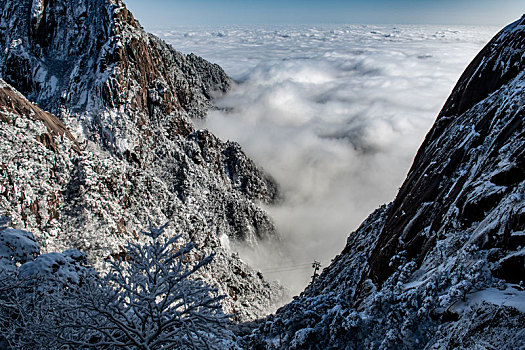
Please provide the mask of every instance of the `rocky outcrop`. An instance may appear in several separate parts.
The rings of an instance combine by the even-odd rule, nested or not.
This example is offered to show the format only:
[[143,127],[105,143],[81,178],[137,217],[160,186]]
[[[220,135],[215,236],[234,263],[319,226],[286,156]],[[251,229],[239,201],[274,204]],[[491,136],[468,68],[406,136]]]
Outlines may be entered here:
[[221,68],[193,55],[183,55],[157,38],[145,32],[120,0],[100,0],[20,1],[0,0],[0,73],[4,79],[0,92],[0,214],[10,215],[14,227],[32,231],[44,252],[59,251],[74,248],[84,251],[97,268],[103,268],[105,260],[125,254],[121,247],[126,240],[141,240],[140,230],[149,226],[149,219],[157,225],[170,220],[169,234],[184,233],[186,239],[196,242],[196,257],[217,251],[213,265],[203,278],[226,295],[226,311],[235,313],[241,319],[257,318],[282,297],[282,288],[267,282],[229,250],[229,240],[237,240],[255,247],[263,239],[278,239],[272,221],[257,203],[273,203],[277,197],[277,185],[253,163],[235,142],[223,142],[207,131],[194,129],[190,119],[203,117],[211,106],[211,97],[228,89],[230,81]]
[[343,251],[299,297],[268,318],[246,340],[251,347],[293,349],[333,348],[342,349],[432,349],[525,348],[524,234],[525,224],[525,98],[523,93],[525,86],[525,17],[501,31],[483,50],[465,71],[420,149],[409,173],[394,202],[377,210],[349,238]]
[[2,81],[0,84],[0,105],[2,109],[0,112],[0,121],[14,126],[16,119],[11,119],[11,116],[27,116],[35,121],[41,121],[47,127],[47,132],[40,135],[36,138],[45,146],[56,153],[57,149],[55,142],[55,138],[64,136],[74,143],[72,147],[77,153],[81,153],[80,147],[75,138],[67,128],[58,118],[51,114],[42,110],[26,100],[20,93],[9,86]]

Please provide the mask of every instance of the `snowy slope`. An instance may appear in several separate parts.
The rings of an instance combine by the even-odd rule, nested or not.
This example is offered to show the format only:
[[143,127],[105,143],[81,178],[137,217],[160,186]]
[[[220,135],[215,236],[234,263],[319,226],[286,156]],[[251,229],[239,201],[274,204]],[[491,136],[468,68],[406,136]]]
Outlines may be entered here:
[[221,68],[193,55],[184,55],[142,29],[121,1],[93,1],[65,0],[49,2],[0,0],[0,73],[4,80],[0,89],[0,213],[11,216],[13,225],[33,233],[44,252],[54,252],[74,248],[83,250],[97,268],[102,268],[106,259],[122,253],[123,242],[140,238],[137,233],[148,226],[150,220],[156,225],[170,220],[169,234],[182,233],[197,244],[196,255],[218,251],[212,270],[203,277],[228,295],[226,310],[246,319],[258,317],[282,297],[282,288],[267,282],[229,250],[229,240],[239,240],[255,247],[262,238],[277,237],[273,223],[258,203],[273,203],[277,197],[277,185],[248,158],[237,143],[221,141],[208,131],[195,130],[189,118],[203,117],[211,106],[212,95],[228,90],[230,81]]
[[500,32],[481,52],[463,74],[418,153],[405,182],[392,203],[377,210],[348,239],[346,247],[323,272],[321,276],[296,299],[268,319],[246,339],[252,347],[294,349],[457,349],[525,349],[525,267],[524,263],[525,195],[525,143],[524,130],[525,108],[525,16]]

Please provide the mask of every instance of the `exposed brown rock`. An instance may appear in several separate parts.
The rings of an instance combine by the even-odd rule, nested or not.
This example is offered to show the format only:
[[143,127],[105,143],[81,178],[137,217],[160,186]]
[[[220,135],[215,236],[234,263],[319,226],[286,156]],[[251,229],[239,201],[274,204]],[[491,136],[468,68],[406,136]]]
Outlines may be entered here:
[[[37,139],[50,149],[56,152],[57,150],[54,140],[54,136],[65,136],[71,140],[74,143],[73,148],[76,152],[80,153],[81,151],[80,146],[73,135],[59,119],[50,113],[42,110],[32,103],[23,98],[9,87],[2,87],[0,90],[0,108],[5,112],[11,113],[15,115],[23,115],[43,122],[49,131],[47,134],[39,135]],[[1,121],[10,123],[12,121],[5,115]],[[0,113],[0,117],[4,114]]]

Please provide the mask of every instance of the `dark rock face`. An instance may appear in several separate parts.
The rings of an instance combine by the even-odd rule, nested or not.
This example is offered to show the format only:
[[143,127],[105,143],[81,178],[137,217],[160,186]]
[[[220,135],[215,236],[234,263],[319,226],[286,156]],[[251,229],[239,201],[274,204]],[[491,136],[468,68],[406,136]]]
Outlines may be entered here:
[[194,129],[190,119],[203,117],[212,106],[211,97],[228,91],[230,80],[221,68],[194,55],[183,55],[154,36],[145,32],[120,0],[0,0],[0,74],[3,78],[0,94],[0,213],[11,216],[14,226],[33,232],[44,252],[59,251],[74,248],[84,251],[97,268],[103,268],[105,259],[123,254],[122,243],[129,239],[142,239],[139,233],[151,220],[156,225],[170,220],[170,234],[182,233],[197,244],[196,254],[217,253],[213,266],[203,278],[229,296],[225,301],[227,312],[236,312],[239,319],[251,319],[259,316],[282,297],[282,288],[267,282],[229,250],[229,240],[239,240],[255,247],[261,239],[278,239],[273,223],[257,203],[273,203],[277,197],[277,185],[247,157],[236,143],[222,141],[209,132]]
[[525,198],[525,97],[523,93],[525,86],[525,22],[521,19],[502,30],[471,63],[461,78],[419,151],[412,167],[394,202],[373,213],[356,232],[351,234],[343,251],[321,275],[301,296],[269,318],[246,339],[251,346],[263,348],[302,349],[330,348],[346,349],[433,349],[520,348],[525,348],[524,324],[525,310],[524,232]]
[[525,45],[525,36],[523,32],[519,27],[525,25],[525,15],[518,22],[511,25],[515,29],[506,32],[506,35],[497,36],[482,50],[470,64],[460,78],[450,97],[448,99],[438,117],[438,120],[451,117],[462,114],[500,88],[511,80],[522,71],[525,64],[525,59],[522,55],[523,48]]
[[[523,164],[523,97],[515,96],[504,85],[521,76],[525,66],[523,52],[525,45],[524,18],[497,36],[480,52],[461,77],[420,149],[406,180],[395,200],[371,260],[372,275],[376,282],[382,283],[393,271],[390,260],[397,251],[406,250],[408,258],[415,258],[420,264],[451,218],[449,212],[453,206],[460,211],[453,217],[465,230],[474,223],[482,221],[491,210],[495,209],[505,196],[515,191],[525,177],[525,168]],[[428,234],[421,235],[423,227],[429,227]],[[500,151],[505,146],[508,152]]]

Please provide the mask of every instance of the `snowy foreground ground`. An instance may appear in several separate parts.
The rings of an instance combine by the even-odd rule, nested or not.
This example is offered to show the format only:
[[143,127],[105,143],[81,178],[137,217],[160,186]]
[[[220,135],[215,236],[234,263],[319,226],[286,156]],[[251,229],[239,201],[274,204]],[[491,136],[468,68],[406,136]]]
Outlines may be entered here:
[[303,289],[311,274],[311,262],[318,258],[325,267],[343,247],[348,234],[374,209],[393,198],[402,182],[420,144],[461,73],[477,53],[500,28],[492,27],[439,26],[351,26],[294,27],[245,27],[152,29],[154,33],[183,52],[192,52],[222,66],[240,84],[228,95],[217,102],[224,110],[211,112],[207,121],[202,125],[223,138],[238,141],[252,158],[274,176],[282,190],[285,199],[280,206],[268,208],[285,240],[284,249],[277,249],[269,242],[267,249],[256,252],[234,246],[244,259],[258,267],[270,278],[278,279],[296,293]]

